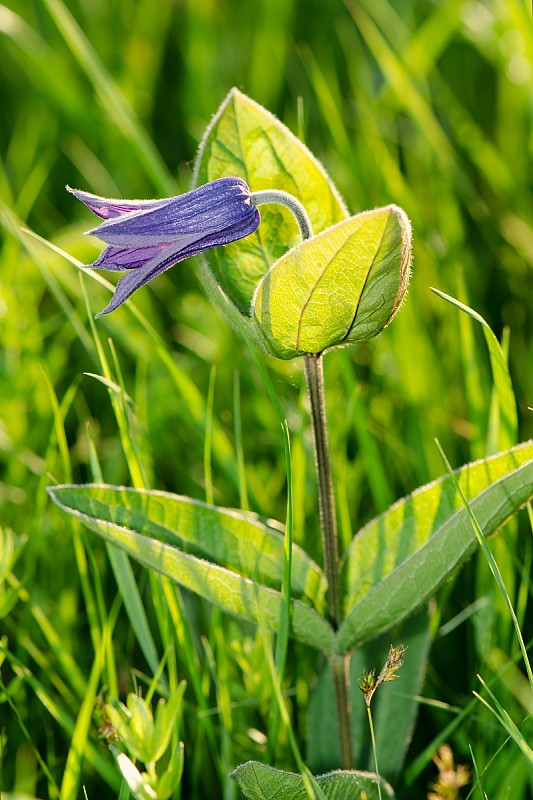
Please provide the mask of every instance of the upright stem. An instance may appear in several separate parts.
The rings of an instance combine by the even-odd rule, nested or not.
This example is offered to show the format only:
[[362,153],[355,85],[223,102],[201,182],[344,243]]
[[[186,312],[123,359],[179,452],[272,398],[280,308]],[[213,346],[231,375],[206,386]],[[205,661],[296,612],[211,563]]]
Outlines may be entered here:
[[331,621],[336,629],[340,625],[341,617],[339,577],[339,560],[337,526],[332,476],[330,464],[323,373],[323,361],[321,355],[308,355],[304,357],[307,387],[310,401],[319,497],[319,511],[324,553],[324,567],[328,585],[328,610]]
[[[334,627],[338,628],[342,619],[340,591],[339,557],[336,513],[329,453],[323,372],[323,361],[321,355],[308,355],[304,357],[306,380],[310,401],[319,497],[319,509],[324,555],[324,567],[328,585],[327,599],[329,616]],[[338,716],[342,766],[345,770],[352,768],[352,760],[349,689],[349,655],[331,657],[330,662],[333,675]]]
[[[310,354],[304,357],[307,386],[310,399],[315,456],[319,495],[319,509],[324,555],[324,567],[328,585],[327,601],[329,617],[335,629],[339,627],[342,620],[340,593],[339,555],[336,514],[328,444],[322,356]],[[351,743],[349,687],[349,663],[350,659],[349,655],[332,656],[330,661],[334,682],[338,717],[342,767],[351,770],[353,761]],[[293,214],[298,224],[302,240],[308,240],[313,234],[311,222],[304,207],[297,198],[283,191],[268,189],[252,193],[251,200],[255,206],[270,203],[278,203],[287,207]]]

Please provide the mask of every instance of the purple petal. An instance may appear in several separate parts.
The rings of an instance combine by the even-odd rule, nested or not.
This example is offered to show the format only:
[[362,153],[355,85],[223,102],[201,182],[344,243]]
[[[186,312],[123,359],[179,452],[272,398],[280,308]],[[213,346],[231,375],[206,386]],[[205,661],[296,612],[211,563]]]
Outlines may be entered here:
[[66,189],[87,206],[93,213],[102,218],[107,219],[114,218],[118,216],[136,211],[152,209],[168,202],[166,199],[152,200],[133,200],[111,199],[74,189],[66,185]]
[[176,262],[177,258],[175,252],[171,252],[167,254],[161,253],[143,266],[135,270],[130,271],[119,280],[116,286],[114,295],[107,307],[96,315],[98,317],[115,310],[139,288],[156,276],[170,267]]
[[[127,275],[121,277],[117,284],[114,295],[107,307],[96,316],[109,313],[119,307],[137,289],[167,269],[186,258],[214,247],[226,244],[230,241],[235,241],[248,235],[256,230],[259,223],[259,212],[257,212],[258,221],[243,227],[242,223],[235,225],[231,232],[231,237],[228,241],[228,231],[212,234],[182,250],[170,245],[165,248],[152,248],[159,251],[152,259],[135,269],[130,269]],[[114,251],[115,255],[108,258],[127,258],[128,251],[117,248],[109,247],[103,251],[103,255],[108,251]],[[150,248],[136,248],[129,251],[134,259],[141,249],[147,252]],[[96,261],[93,267],[104,268]],[[114,266],[106,266],[105,269],[114,269]]]
[[222,231],[214,231],[205,236],[191,245],[181,248],[180,253],[180,260],[200,253],[208,249],[222,246],[246,237],[257,230],[260,222],[260,212],[256,209],[254,215],[250,218],[236,222],[233,226],[227,228]]
[[[171,246],[170,244],[152,246],[129,248],[121,248],[113,246],[109,246],[104,249],[98,258],[90,267],[110,271],[121,271],[140,268],[148,261],[155,257],[159,252]],[[172,251],[175,252],[175,246]]]
[[119,281],[110,304],[99,314],[106,314],[116,309],[138,288],[179,261],[208,249],[227,244],[247,236],[256,230],[260,222],[260,213],[252,202],[249,186],[239,178],[229,177],[213,181],[180,196],[159,200],[115,200],[68,188],[67,189],[105,222],[90,232],[108,245],[90,267],[112,271],[128,271]]
[[244,181],[237,178],[221,178],[182,195],[162,202],[148,209],[134,211],[104,222],[90,233],[108,244],[120,246],[140,244],[153,245],[184,237],[182,243],[185,247],[210,233],[229,228],[240,221],[257,221],[257,211],[250,199],[250,191]]

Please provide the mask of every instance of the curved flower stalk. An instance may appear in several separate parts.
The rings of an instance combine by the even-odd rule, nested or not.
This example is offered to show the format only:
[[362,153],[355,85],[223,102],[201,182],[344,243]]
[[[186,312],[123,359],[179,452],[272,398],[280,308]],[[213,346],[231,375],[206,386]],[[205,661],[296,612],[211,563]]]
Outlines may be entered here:
[[251,200],[251,191],[241,178],[224,177],[199,187],[185,194],[167,199],[151,200],[129,200],[109,199],[67,187],[69,191],[105,221],[89,233],[108,245],[90,267],[112,271],[129,271],[118,282],[113,298],[108,305],[98,316],[114,311],[137,289],[173,265],[192,255],[244,238],[256,230],[260,222],[260,214]]

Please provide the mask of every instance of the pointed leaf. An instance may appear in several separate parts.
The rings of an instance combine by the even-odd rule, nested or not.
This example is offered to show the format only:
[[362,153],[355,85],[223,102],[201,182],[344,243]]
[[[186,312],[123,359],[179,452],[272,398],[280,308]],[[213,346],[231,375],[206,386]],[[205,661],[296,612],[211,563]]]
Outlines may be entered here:
[[[196,159],[193,184],[197,186],[224,176],[234,176],[243,178],[253,191],[272,188],[289,192],[300,200],[306,209],[316,234],[344,218],[347,214],[339,195],[322,166],[305,146],[272,114],[236,89],[232,89],[221,105],[205,134]],[[298,228],[290,212],[278,205],[261,206],[261,225],[257,233],[240,241],[204,254],[204,259],[217,283],[241,313],[249,315],[253,293],[259,281],[271,265],[289,248],[300,240]]]
[[331,347],[366,340],[376,335],[389,323],[399,307],[406,292],[410,273],[411,249],[411,226],[403,210],[392,205],[358,214],[299,244],[276,262],[261,281],[253,300],[254,320],[270,352],[277,357],[288,359],[303,354],[318,354]]
[[[309,800],[309,794],[306,788],[303,777],[299,774],[286,772],[258,762],[250,761],[238,767],[232,774],[245,796],[249,800]],[[316,777],[314,780],[327,800],[387,800],[391,800],[394,796],[392,788],[382,779],[371,773],[356,771],[336,771]]]
[[[49,494],[56,504],[105,539],[120,547],[145,566],[165,575],[231,614],[254,623],[261,621],[273,630],[277,629],[282,601],[280,592],[255,582],[231,569],[227,569],[189,552],[184,552],[167,543],[170,537],[162,528],[157,539],[124,525],[121,506],[114,507],[115,520],[108,520],[110,507],[99,503],[91,496],[91,492],[112,490],[117,487],[81,486],[66,485],[48,488]],[[334,642],[333,630],[326,620],[313,609],[297,599],[291,602],[291,633],[296,639],[326,652],[331,652]],[[151,524],[143,514],[130,513],[130,523],[143,530]],[[147,497],[165,499],[164,493],[138,492],[131,490],[117,490],[143,499]],[[210,535],[216,538],[217,530],[213,528]],[[261,553],[256,553],[258,559],[261,563]]]
[[[154,490],[143,490],[99,484],[55,487],[52,493],[64,504],[90,517],[116,524],[167,543],[183,551],[217,563],[272,588],[281,588],[283,564],[283,530],[279,523],[266,524],[253,513],[221,508],[190,498]],[[325,609],[326,579],[319,567],[301,548],[295,545],[293,549],[292,584],[293,596],[300,598],[305,597],[312,602],[320,613]]]
[[[344,584],[348,587],[345,604],[348,615],[338,631],[338,649],[342,652],[385,631],[429,598],[454,569],[474,551],[477,541],[461,498],[450,476],[445,476],[404,498],[366,526],[357,534],[345,556],[343,570]],[[533,445],[530,441],[494,457],[469,464],[456,471],[457,479],[485,535],[490,535],[533,496]]]

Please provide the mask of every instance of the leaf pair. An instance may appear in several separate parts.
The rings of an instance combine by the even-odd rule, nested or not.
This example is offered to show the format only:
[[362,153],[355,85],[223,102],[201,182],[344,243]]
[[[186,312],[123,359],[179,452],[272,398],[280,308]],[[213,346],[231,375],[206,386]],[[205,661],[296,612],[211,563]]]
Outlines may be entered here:
[[[50,496],[62,509],[148,567],[162,573],[236,617],[278,629],[283,562],[283,539],[278,527],[246,512],[232,511],[163,492],[98,485],[75,486],[68,485],[49,488]],[[476,539],[467,510],[451,476],[445,476],[415,491],[364,527],[355,537],[343,560],[344,620],[336,633],[325,617],[326,580],[320,568],[301,548],[293,547],[291,636],[327,654],[344,654],[399,622],[435,593],[436,589],[476,548]],[[499,455],[464,466],[455,473],[462,490],[485,534],[490,535],[533,496],[533,443],[525,443]]]

